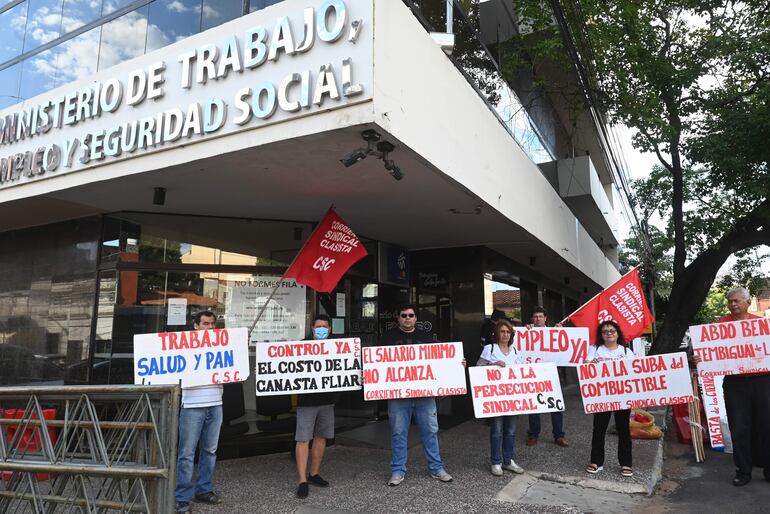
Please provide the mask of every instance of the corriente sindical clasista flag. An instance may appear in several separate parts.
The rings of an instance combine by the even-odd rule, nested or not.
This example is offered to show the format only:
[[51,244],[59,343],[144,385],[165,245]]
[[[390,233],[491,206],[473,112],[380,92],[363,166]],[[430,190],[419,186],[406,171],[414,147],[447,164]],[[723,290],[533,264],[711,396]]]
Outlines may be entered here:
[[588,328],[591,343],[595,344],[596,330],[602,321],[613,320],[618,323],[625,338],[628,342],[641,335],[654,320],[645,298],[639,275],[639,265],[629,272],[567,317],[564,321],[570,320],[575,326]]
[[332,292],[341,278],[350,267],[368,254],[362,243],[346,222],[337,214],[332,206],[307,240],[287,270],[276,284],[272,292],[258,313],[249,330],[249,337],[283,280],[287,278],[294,278],[297,282],[312,288],[319,292]]
[[319,292],[331,292],[350,267],[368,254],[362,243],[346,222],[330,207],[327,213],[305,243],[287,271],[283,274],[283,278],[294,278],[299,283],[312,288]]

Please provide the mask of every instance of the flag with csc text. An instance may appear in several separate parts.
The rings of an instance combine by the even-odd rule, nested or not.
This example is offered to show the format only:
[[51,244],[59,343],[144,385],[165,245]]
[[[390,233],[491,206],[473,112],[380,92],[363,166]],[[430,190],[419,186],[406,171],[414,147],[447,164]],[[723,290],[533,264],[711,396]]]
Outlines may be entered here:
[[595,343],[596,329],[601,322],[608,320],[615,320],[620,327],[627,343],[641,335],[654,320],[646,302],[643,289],[640,282],[638,266],[595,297],[567,318],[577,327],[588,327],[591,344]]
[[295,278],[297,282],[312,288],[320,292],[331,292],[336,286],[340,279],[351,266],[368,254],[362,243],[348,225],[337,214],[331,207],[325,216],[310,236],[285,274],[283,278]]

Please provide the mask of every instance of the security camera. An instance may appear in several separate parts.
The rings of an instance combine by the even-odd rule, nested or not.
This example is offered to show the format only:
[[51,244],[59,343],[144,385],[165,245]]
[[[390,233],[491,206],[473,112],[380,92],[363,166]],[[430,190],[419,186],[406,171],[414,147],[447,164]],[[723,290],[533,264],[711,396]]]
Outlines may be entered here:
[[359,148],[344,156],[340,161],[344,166],[349,167],[363,160],[374,152],[374,143],[376,143],[380,140],[381,136],[379,133],[372,129],[368,129],[361,132],[361,137],[368,145],[364,148]]
[[403,180],[404,176],[400,168],[394,161],[385,159],[384,161],[384,165],[386,169],[394,179],[398,181]]
[[340,160],[340,161],[344,166],[349,167],[362,160],[366,158],[370,152],[370,150],[363,148],[359,148],[349,153]]

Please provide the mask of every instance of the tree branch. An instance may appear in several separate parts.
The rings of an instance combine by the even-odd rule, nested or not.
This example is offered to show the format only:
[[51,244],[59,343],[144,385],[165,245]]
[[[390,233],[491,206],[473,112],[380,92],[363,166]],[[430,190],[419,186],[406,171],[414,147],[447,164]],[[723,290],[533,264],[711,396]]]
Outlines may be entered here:
[[703,252],[689,265],[688,269],[697,264],[701,259],[706,260],[714,254],[723,255],[725,261],[732,253],[763,244],[770,244],[770,197],[768,197],[744,217],[738,220],[733,228],[725,233],[711,248]]
[[673,172],[673,169],[670,163],[666,161],[662,154],[656,141],[646,129],[642,127],[640,123],[636,123],[636,127],[642,135],[646,138],[653,148],[658,159],[661,163],[669,172]]

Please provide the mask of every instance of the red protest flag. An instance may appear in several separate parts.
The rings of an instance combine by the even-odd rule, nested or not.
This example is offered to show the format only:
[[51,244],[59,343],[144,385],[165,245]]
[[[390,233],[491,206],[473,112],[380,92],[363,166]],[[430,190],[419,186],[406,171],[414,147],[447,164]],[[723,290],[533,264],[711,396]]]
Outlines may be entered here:
[[567,318],[576,326],[588,327],[591,343],[595,344],[596,330],[601,321],[612,320],[617,322],[621,329],[625,338],[628,342],[641,335],[654,320],[652,315],[647,305],[640,279],[638,266],[632,270],[581,307]]
[[310,236],[289,268],[282,278],[295,278],[298,282],[321,292],[331,292],[350,267],[368,254],[362,243],[348,225],[331,207],[322,220]]

